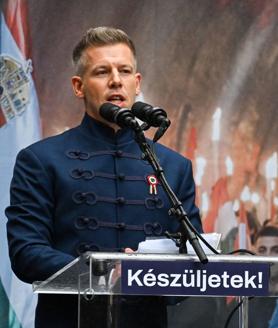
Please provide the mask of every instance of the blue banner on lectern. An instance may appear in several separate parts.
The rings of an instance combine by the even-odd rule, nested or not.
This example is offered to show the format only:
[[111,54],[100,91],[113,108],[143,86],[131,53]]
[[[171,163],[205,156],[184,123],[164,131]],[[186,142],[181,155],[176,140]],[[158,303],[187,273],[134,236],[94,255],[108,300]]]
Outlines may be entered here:
[[178,261],[137,261],[129,260],[122,262],[122,266],[121,285],[123,294],[140,295],[203,295],[260,296],[267,296],[269,293],[269,285],[270,265],[267,263],[241,263],[211,262],[207,264],[202,264],[198,262]]

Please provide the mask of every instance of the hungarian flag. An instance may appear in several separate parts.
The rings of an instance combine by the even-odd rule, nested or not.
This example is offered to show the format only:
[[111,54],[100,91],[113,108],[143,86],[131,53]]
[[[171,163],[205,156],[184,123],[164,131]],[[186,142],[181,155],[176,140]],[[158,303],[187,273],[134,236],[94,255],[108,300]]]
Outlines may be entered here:
[[27,9],[26,7],[27,1],[21,0],[11,0],[4,3],[4,12],[0,12],[0,23],[1,27],[0,40],[0,215],[1,219],[0,224],[0,238],[1,242],[0,253],[0,327],[7,328],[5,327],[13,328],[17,327],[28,328],[32,328],[34,324],[34,311],[36,304],[36,299],[29,284],[25,284],[17,279],[12,272],[8,255],[8,250],[6,232],[6,221],[4,211],[9,203],[9,188],[16,156],[19,150],[40,139],[40,126],[38,102],[32,75],[32,64],[29,51],[28,30]]

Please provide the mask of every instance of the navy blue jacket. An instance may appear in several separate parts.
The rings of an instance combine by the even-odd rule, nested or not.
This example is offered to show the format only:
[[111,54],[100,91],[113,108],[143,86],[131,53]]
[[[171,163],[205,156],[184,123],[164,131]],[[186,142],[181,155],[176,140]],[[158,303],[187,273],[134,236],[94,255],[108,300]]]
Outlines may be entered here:
[[[18,154],[11,186],[11,204],[6,210],[8,221],[7,226],[10,256],[13,270],[20,279],[27,282],[46,279],[85,251],[119,251],[127,247],[136,249],[139,242],[150,236],[161,236],[166,229],[171,232],[178,230],[178,223],[174,217],[168,217],[169,201],[160,183],[157,187],[157,195],[150,193],[150,187],[146,178],[153,173],[152,167],[142,158],[141,151],[133,138],[133,132],[128,129],[122,129],[115,133],[113,129],[94,120],[86,114],[80,126],[67,131],[60,135],[48,138],[29,146]],[[175,152],[157,143],[155,150],[170,185],[182,202],[194,226],[201,232],[201,224],[198,210],[194,203],[195,199],[195,188],[193,179],[191,162]]]

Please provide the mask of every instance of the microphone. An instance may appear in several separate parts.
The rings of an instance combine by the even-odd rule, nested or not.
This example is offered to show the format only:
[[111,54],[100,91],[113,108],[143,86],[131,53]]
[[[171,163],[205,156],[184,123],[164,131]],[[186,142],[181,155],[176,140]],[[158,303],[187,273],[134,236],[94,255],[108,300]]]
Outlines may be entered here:
[[138,129],[139,125],[135,118],[133,113],[128,109],[127,108],[123,108],[108,102],[101,105],[99,111],[100,115],[106,120],[110,122],[115,123],[121,127],[129,127],[134,129]]
[[135,116],[147,124],[147,129],[151,126],[155,127],[159,127],[159,128],[155,134],[153,140],[153,142],[157,142],[164,134],[170,125],[171,123],[169,119],[168,120],[166,111],[161,108],[157,107],[154,107],[148,104],[141,102],[138,102],[134,103],[131,109]]
[[167,126],[168,127],[169,126],[171,122],[170,121],[167,117],[167,115],[166,111],[161,108],[157,107],[154,107],[148,104],[139,101],[134,103],[131,109],[135,116],[141,120],[141,121],[145,122],[150,126],[157,127],[161,127],[161,125]]

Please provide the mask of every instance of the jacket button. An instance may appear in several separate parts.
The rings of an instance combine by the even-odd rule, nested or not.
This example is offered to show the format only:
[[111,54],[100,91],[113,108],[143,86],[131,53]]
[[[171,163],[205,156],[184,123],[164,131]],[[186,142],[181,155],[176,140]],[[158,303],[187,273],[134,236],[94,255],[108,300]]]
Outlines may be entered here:
[[125,223],[121,222],[123,223],[118,223],[118,224],[117,226],[119,230],[124,230],[126,226]]
[[91,221],[90,220],[88,217],[84,217],[83,220],[84,223],[87,224]]
[[123,205],[125,202],[125,198],[124,197],[121,197],[117,198],[117,203],[121,205]]
[[122,157],[123,153],[123,151],[119,150],[117,150],[115,154],[116,154],[117,157]]
[[83,248],[84,252],[89,251],[90,251],[90,245],[86,244],[83,246]]
[[125,179],[125,175],[123,173],[119,173],[121,174],[118,174],[118,179],[122,181]]

